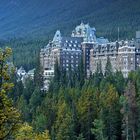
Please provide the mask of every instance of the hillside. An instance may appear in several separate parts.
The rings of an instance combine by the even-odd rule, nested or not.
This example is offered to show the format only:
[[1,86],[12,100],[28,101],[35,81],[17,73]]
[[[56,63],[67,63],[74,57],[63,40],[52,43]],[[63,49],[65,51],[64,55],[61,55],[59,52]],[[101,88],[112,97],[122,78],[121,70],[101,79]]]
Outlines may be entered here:
[[139,9],[140,1],[138,0],[105,0],[107,1],[101,0],[58,0],[60,1],[54,0],[5,0],[0,2],[0,38],[23,37],[41,37],[46,36],[49,32],[54,32],[58,28],[63,30],[61,31],[68,33],[78,24],[82,21],[85,22],[89,22],[93,26],[97,27],[97,35],[102,35],[111,38],[116,35],[118,26],[120,27],[122,37],[133,37],[136,30],[140,29],[140,7]]

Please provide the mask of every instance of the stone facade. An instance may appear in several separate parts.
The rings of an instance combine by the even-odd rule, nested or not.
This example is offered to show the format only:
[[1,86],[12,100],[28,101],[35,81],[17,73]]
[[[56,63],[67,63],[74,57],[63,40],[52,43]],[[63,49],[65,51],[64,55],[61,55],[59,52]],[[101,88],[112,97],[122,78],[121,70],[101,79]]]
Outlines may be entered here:
[[106,44],[100,45],[96,45],[92,50],[91,48],[90,55],[90,70],[92,73],[96,73],[95,72],[97,69],[97,64],[101,63],[103,73],[105,72],[105,68],[107,61],[108,56],[110,59],[110,63],[111,61],[113,71],[116,71],[117,67],[116,59],[117,59],[118,46],[117,42],[113,43]]
[[84,69],[85,73],[87,76],[88,78],[90,74],[90,50],[93,49],[96,44],[94,43],[87,43],[83,42],[82,45],[83,59]]
[[139,68],[140,64],[140,50],[137,48],[136,48],[134,40],[130,41],[123,41],[119,42],[111,43],[104,45],[98,45],[92,49],[91,48],[90,55],[90,71],[94,74],[97,69],[97,64],[99,64],[101,62],[103,74],[105,71],[105,69],[107,61],[107,57],[111,58],[110,59],[111,65],[112,63],[112,68],[113,72],[117,71],[121,71],[123,74],[123,75],[125,78],[128,77],[129,72],[134,71],[138,68]]

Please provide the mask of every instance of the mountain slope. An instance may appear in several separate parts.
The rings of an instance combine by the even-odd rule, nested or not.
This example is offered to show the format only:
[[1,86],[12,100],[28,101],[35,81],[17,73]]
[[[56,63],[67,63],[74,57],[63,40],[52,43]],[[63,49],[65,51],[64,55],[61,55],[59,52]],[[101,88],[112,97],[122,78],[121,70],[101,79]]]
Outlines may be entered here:
[[81,21],[88,22],[93,26],[97,27],[97,34],[106,36],[111,38],[113,35],[116,36],[118,25],[120,28],[122,37],[133,36],[135,31],[139,29],[140,31],[140,1],[138,0],[105,0],[107,1],[101,0],[45,0],[5,0],[0,2],[0,38],[13,37],[25,37],[29,36],[34,37],[47,35],[47,33],[51,32],[57,29],[57,28],[62,29],[63,32],[69,33],[73,29],[75,25],[79,24]]

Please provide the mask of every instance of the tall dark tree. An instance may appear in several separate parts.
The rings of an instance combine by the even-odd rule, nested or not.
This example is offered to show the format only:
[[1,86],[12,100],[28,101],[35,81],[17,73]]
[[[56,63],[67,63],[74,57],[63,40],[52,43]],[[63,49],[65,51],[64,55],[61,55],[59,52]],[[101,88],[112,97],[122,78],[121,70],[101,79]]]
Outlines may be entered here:
[[135,85],[131,82],[129,80],[126,90],[124,94],[125,100],[125,101],[123,105],[122,114],[123,112],[123,136],[128,140],[136,140],[136,129],[137,117],[137,113],[136,98],[136,94]]
[[97,67],[95,72],[93,76],[93,81],[95,86],[99,87],[101,80],[102,82],[103,76],[102,67],[101,60],[98,64],[97,62]]
[[84,85],[85,79],[85,74],[86,74],[84,69],[84,65],[82,57],[81,58],[80,63],[79,64],[77,74],[78,72],[78,80],[80,84],[80,88],[81,87]]
[[41,90],[41,88],[43,85],[43,75],[42,77],[43,73],[42,66],[41,67],[40,60],[40,56],[38,53],[36,60],[36,65],[34,73],[34,80],[35,86],[38,86]]
[[107,58],[106,68],[105,66],[105,71],[104,75],[107,77],[112,75],[113,72],[112,67],[109,56]]

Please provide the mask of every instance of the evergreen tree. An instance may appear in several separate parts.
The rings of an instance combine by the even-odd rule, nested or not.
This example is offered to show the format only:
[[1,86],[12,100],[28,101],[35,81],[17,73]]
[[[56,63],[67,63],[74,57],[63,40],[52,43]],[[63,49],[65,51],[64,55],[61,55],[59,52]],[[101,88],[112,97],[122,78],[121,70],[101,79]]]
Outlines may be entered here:
[[82,56],[79,64],[77,74],[78,72],[78,80],[80,85],[80,89],[84,84],[86,73],[84,69],[84,66]]
[[73,139],[73,140],[75,139],[73,122],[71,113],[68,106],[67,105],[65,101],[61,101],[61,99],[58,103],[58,109],[57,116],[55,124],[55,128],[56,138],[58,140],[69,140]]
[[99,87],[100,83],[101,82],[103,78],[102,67],[101,60],[98,64],[97,62],[97,68],[94,75],[93,76],[93,84],[97,87]]
[[37,60],[34,74],[34,80],[35,86],[37,86],[41,89],[43,85],[43,75],[42,77],[43,73],[42,67],[40,63],[40,54],[37,55]]
[[137,117],[137,113],[136,98],[136,93],[134,84],[132,82],[128,82],[128,85],[124,94],[125,99],[126,99],[123,105],[122,114],[123,112],[123,122],[124,120],[123,126],[123,128],[124,132],[123,130],[124,137],[128,140],[135,140],[136,138],[136,129]]
[[32,95],[31,96],[29,103],[29,105],[30,109],[31,107],[30,112],[34,113],[37,107],[41,104],[42,98],[41,93],[39,87],[36,87]]
[[104,125],[102,120],[95,119],[93,124],[94,126],[95,127],[91,129],[92,133],[95,135],[96,139],[97,140],[106,140],[108,139],[104,137],[104,133],[103,132],[105,128],[105,125]]
[[104,72],[105,77],[111,76],[113,72],[112,67],[109,56],[107,57],[107,61],[105,69],[105,74]]
[[107,136],[109,140],[116,140],[121,138],[121,129],[120,131],[121,126],[121,122],[120,109],[119,100],[119,96],[115,89],[112,85],[109,85],[107,93],[101,93],[100,95],[101,113],[100,115],[99,113],[99,119],[101,119],[101,122],[102,120],[105,126],[105,133],[104,137],[106,138]]
[[23,120],[26,121],[30,122],[31,120],[31,116],[30,112],[29,107],[26,100],[25,99],[23,95],[21,95],[17,101],[17,108],[20,110],[21,114]]
[[97,104],[98,106],[97,100],[99,99],[97,94],[99,93],[95,90],[91,88],[87,88],[89,89],[84,89],[81,91],[82,95],[81,96],[78,100],[77,106],[78,114],[79,121],[80,127],[80,132],[84,134],[82,135],[88,140],[92,139],[93,137],[92,132],[91,134],[92,122],[94,121],[94,117],[98,116],[97,115],[98,109]]
[[7,63],[7,60],[10,55],[12,51],[10,48],[3,49],[5,50],[0,49],[0,139],[2,140],[6,139],[10,139],[10,138],[15,131],[18,127],[18,125],[20,122],[20,115],[18,111],[13,107],[11,99],[8,98],[8,94],[12,87],[13,87],[13,83],[10,83],[10,79],[12,72],[13,74],[12,67],[11,69]]

